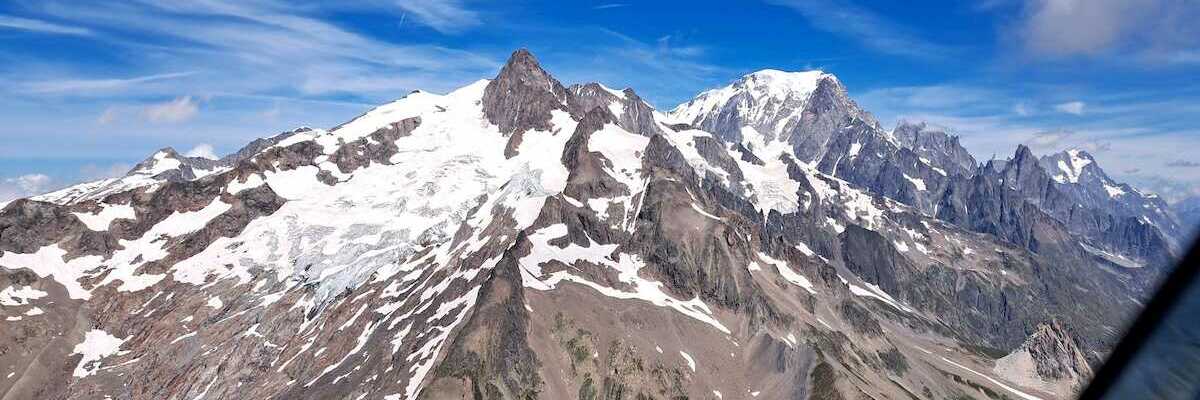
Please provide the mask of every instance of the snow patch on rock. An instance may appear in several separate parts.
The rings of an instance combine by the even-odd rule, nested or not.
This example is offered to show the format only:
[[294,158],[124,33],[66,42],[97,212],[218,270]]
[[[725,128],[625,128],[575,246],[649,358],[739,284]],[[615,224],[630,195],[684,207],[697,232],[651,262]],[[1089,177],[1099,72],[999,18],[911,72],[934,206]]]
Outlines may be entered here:
[[125,342],[125,339],[118,338],[102,330],[97,329],[93,329],[85,333],[84,340],[74,347],[72,354],[81,354],[82,358],[79,362],[74,371],[73,376],[78,377],[85,377],[94,374],[99,368],[99,361],[108,356],[123,354],[120,350],[120,346]]

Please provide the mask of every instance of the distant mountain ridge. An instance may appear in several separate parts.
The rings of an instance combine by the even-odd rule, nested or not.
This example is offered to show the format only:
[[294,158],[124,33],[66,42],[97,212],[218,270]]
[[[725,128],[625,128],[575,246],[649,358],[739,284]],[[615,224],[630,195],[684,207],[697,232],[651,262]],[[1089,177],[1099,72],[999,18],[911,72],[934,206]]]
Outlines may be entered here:
[[[924,213],[996,234],[1007,223],[997,220],[973,221],[969,214],[991,202],[987,198],[976,204],[957,197],[977,174],[994,175],[989,179],[1006,179],[1010,185],[993,190],[1016,192],[1007,204],[996,203],[997,208],[1020,209],[1025,201],[1067,226],[1068,230],[1087,239],[1097,253],[1124,265],[1170,266],[1181,254],[1181,229],[1177,218],[1163,200],[1112,180],[1086,151],[1071,149],[1037,159],[1026,149],[1019,149],[1011,160],[1003,164],[977,166],[974,158],[953,135],[925,123],[902,121],[891,131],[885,131],[876,120],[850,100],[842,83],[831,74],[815,71],[794,73],[766,70],[746,75],[723,88],[706,91],[671,111],[670,118],[711,131],[726,140],[743,144],[751,149],[773,142],[787,143],[801,161],[814,164],[819,170],[917,208]],[[1147,288],[1153,288],[1157,271],[1147,278]],[[976,184],[991,185],[992,181],[978,180]]]
[[525,49],[515,51],[497,75],[442,95],[417,91],[330,129],[301,129],[254,142],[221,160],[191,159],[165,148],[124,176],[6,205],[0,211],[0,340],[0,366],[30,366],[0,381],[3,397],[72,399],[243,398],[519,399],[840,398],[1069,398],[1112,347],[1170,252],[1156,224],[1139,223],[1124,195],[1086,204],[1101,178],[1062,181],[1023,145],[1011,158],[978,165],[951,134],[916,122],[887,131],[850,99],[838,78],[823,72],[761,71],[701,95],[669,113],[658,112],[631,89],[617,91],[596,83],[562,85]]

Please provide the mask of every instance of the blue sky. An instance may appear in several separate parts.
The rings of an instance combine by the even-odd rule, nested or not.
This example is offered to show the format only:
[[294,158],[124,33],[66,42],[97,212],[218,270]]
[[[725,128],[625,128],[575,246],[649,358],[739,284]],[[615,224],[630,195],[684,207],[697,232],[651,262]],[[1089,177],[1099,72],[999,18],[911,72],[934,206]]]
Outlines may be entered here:
[[632,87],[659,109],[669,109],[703,90],[725,84],[743,74],[765,68],[792,70],[822,69],[840,77],[855,98],[890,128],[898,119],[925,120],[954,129],[977,158],[1006,157],[1022,142],[1041,154],[1075,146],[1091,151],[1110,174],[1173,198],[1200,193],[1200,50],[1199,5],[1185,0],[986,0],[925,3],[803,0],[717,2],[365,1],[350,5],[254,0],[80,2],[15,0],[0,4],[0,145],[0,200],[120,173],[162,146],[196,154],[226,154],[255,138],[302,126],[330,127],[416,89],[443,92],[495,74],[513,48],[528,47],[550,72],[566,83],[597,81],[613,87]]

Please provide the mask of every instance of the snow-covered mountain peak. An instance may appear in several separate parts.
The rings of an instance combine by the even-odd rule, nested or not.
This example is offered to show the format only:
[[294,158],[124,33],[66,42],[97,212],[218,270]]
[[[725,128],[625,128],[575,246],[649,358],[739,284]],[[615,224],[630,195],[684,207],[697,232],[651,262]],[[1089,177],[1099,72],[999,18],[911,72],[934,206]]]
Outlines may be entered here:
[[1049,170],[1054,171],[1053,179],[1060,183],[1078,183],[1080,179],[1085,173],[1085,168],[1095,164],[1095,160],[1090,154],[1083,150],[1079,149],[1069,149],[1059,153],[1047,157],[1053,162]]
[[152,155],[132,168],[128,174],[137,174],[151,176],[157,175],[164,172],[177,169],[184,164],[180,161],[181,156],[172,147],[166,147],[157,151]]
[[65,204],[101,199],[108,195],[142,187],[148,187],[172,181],[190,181],[227,170],[232,163],[236,161],[236,156],[231,156],[226,160],[216,160],[200,157],[190,157],[179,154],[176,150],[170,147],[164,147],[136,165],[123,176],[83,183],[34,197],[34,200]]
[[[680,105],[671,111],[670,115],[675,121],[693,124],[699,123],[707,116],[732,107],[740,111],[743,120],[758,120],[778,115],[783,109],[800,112],[810,96],[816,91],[821,81],[828,78],[835,82],[833,75],[818,71],[788,72],[770,69],[765,69],[745,75],[724,87],[705,91],[692,100]],[[780,130],[784,127],[780,125],[773,130]]]
[[1085,150],[1077,148],[1073,148],[1063,151],[1072,157],[1077,157],[1091,160],[1095,160],[1090,153]]
[[743,76],[735,85],[739,85],[754,93],[781,99],[789,97],[806,97],[814,91],[821,80],[826,78],[835,79],[832,75],[818,70],[795,72],[789,72],[771,69],[764,69]]
[[[479,101],[484,88],[488,85],[489,80],[479,80],[444,95],[418,90],[411,92],[406,96],[392,102],[375,108],[353,119],[326,132],[319,130],[310,131],[310,135],[329,135],[336,140],[324,146],[333,150],[337,140],[348,142],[367,136],[394,123],[427,113],[445,111],[451,107],[459,108],[474,107],[474,103]],[[281,147],[289,144],[281,142]]]
[[1144,194],[1127,184],[1118,182],[1107,175],[1097,160],[1087,151],[1077,148],[1073,148],[1043,157],[1038,161],[1059,189],[1072,194],[1078,202],[1107,211],[1111,215],[1134,218],[1140,224],[1147,224],[1155,226],[1168,238],[1174,238],[1179,230],[1178,220],[1169,213],[1167,204],[1157,197]]
[[763,137],[759,139],[764,142],[788,140],[792,131],[800,124],[803,115],[812,98],[819,97],[819,93],[829,93],[836,97],[845,98],[845,90],[833,75],[820,71],[787,72],[767,69],[745,75],[724,87],[705,91],[689,101],[678,106],[669,113],[668,117],[672,122],[686,123],[717,134],[727,141],[743,142],[742,129],[751,126],[755,132]]
[[1140,207],[1141,203],[1148,201],[1153,202],[1158,202],[1155,197],[1141,193],[1126,183],[1120,183],[1109,177],[1093,156],[1084,149],[1072,148],[1060,152],[1042,157],[1039,161],[1059,186],[1077,186],[1095,193],[1097,197],[1116,199],[1131,195],[1140,199],[1135,209],[1145,208],[1150,209],[1164,208],[1166,205],[1154,204],[1149,207]]
[[221,170],[233,161],[228,160],[224,161],[196,156],[188,156],[180,154],[171,146],[160,149],[128,171],[127,176],[159,177],[166,180],[192,180]]

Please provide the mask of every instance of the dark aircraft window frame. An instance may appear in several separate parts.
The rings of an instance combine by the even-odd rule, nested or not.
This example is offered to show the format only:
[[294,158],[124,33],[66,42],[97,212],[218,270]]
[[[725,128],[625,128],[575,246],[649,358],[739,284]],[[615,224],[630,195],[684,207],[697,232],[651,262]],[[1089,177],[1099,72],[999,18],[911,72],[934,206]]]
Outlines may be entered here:
[[1080,395],[1081,400],[1106,399],[1200,399],[1200,281],[1196,278],[1200,270],[1200,241],[1196,241],[1187,255],[1165,279],[1152,299],[1134,321],[1107,360],[1096,373],[1089,385]]

